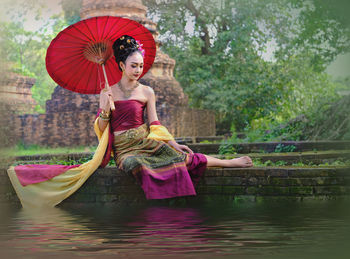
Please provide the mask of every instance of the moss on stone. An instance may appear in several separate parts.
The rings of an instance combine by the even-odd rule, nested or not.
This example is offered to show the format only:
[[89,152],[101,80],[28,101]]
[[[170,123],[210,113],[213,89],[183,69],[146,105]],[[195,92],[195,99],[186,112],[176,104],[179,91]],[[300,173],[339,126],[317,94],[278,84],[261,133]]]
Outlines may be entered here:
[[244,186],[222,186],[222,193],[225,194],[239,195],[244,194],[246,193],[245,188]]
[[290,194],[295,195],[312,195],[313,193],[313,187],[311,186],[290,186],[289,189]]

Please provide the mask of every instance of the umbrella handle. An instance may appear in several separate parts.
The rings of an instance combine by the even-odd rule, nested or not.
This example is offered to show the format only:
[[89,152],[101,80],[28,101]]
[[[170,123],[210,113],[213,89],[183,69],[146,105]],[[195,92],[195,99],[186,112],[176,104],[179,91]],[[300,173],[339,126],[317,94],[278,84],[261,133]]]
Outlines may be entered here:
[[[102,64],[102,67],[106,83],[106,86],[105,87],[109,90],[110,88],[107,77],[104,64]],[[109,95],[109,101],[111,110],[114,111],[115,109],[114,101],[113,100],[112,96]]]

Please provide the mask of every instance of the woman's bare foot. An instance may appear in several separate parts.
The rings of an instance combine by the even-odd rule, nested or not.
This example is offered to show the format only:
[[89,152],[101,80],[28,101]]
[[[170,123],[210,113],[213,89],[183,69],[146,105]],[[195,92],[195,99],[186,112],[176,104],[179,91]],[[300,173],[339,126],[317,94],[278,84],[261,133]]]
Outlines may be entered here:
[[228,160],[228,167],[249,167],[253,166],[252,159],[248,156],[243,156],[241,157]]
[[230,159],[220,159],[207,155],[204,156],[207,158],[207,166],[210,167],[217,167],[215,166],[222,167],[249,167],[253,166],[253,164],[251,158],[248,156],[243,156],[238,158]]

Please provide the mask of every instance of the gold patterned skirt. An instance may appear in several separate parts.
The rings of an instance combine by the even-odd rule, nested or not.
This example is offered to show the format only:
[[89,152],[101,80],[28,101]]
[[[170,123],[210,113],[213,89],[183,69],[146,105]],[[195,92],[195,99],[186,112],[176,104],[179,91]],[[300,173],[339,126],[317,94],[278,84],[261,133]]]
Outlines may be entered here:
[[114,151],[114,159],[118,168],[133,175],[141,186],[145,194],[147,199],[161,199],[175,197],[179,196],[196,195],[194,187],[206,169],[207,159],[202,153],[194,153],[190,154],[181,152],[176,150],[165,142],[146,138],[150,132],[148,124],[145,123],[138,127],[130,129],[118,135],[115,135],[113,147]]

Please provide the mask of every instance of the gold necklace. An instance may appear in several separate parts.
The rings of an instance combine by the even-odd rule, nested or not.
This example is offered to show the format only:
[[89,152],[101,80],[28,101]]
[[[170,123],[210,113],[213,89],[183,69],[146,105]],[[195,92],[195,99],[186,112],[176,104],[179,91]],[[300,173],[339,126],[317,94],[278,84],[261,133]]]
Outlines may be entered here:
[[124,94],[124,98],[129,98],[131,96],[131,92],[136,88],[138,87],[139,83],[137,80],[136,84],[130,89],[126,89],[120,82],[120,80],[118,83],[119,87],[123,93]]

